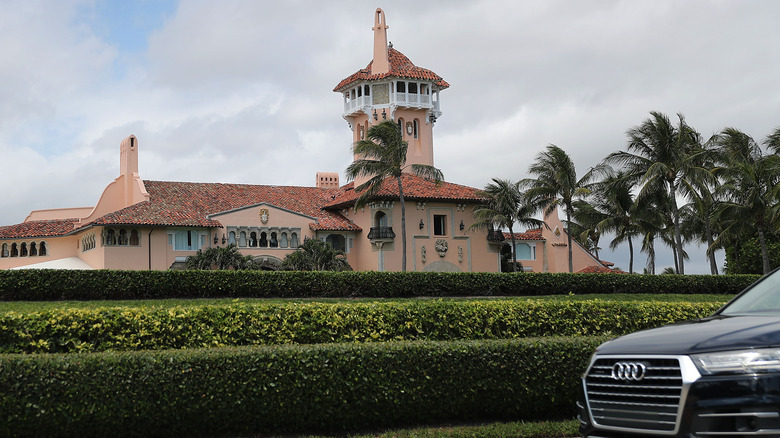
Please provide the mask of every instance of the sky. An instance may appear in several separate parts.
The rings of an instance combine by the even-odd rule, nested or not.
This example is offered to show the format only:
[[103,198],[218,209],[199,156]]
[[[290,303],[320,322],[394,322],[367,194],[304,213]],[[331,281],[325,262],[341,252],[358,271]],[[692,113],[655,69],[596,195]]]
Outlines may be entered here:
[[[439,95],[443,114],[434,127],[435,164],[449,181],[482,189],[492,178],[523,179],[532,160],[551,143],[569,153],[580,176],[610,153],[626,149],[626,131],[648,119],[650,111],[660,111],[675,120],[679,112],[704,138],[732,126],[761,141],[780,125],[780,2],[773,0],[536,0],[334,1],[180,0],[0,0],[0,204],[0,225],[21,223],[32,209],[95,206],[104,188],[119,174],[119,143],[131,133],[138,137],[140,176],[153,180],[314,186],[316,171],[339,171],[344,184],[344,171],[351,159],[351,134],[342,114],[342,96],[332,91],[337,83],[372,61],[373,19],[377,6],[386,11],[388,40],[416,65],[436,72],[452,85]],[[692,246],[685,273],[709,273],[702,247]],[[603,238],[601,257],[628,271],[627,248],[611,251]],[[658,271],[672,265],[670,248],[658,247]],[[646,255],[635,253],[634,271],[643,269]]]

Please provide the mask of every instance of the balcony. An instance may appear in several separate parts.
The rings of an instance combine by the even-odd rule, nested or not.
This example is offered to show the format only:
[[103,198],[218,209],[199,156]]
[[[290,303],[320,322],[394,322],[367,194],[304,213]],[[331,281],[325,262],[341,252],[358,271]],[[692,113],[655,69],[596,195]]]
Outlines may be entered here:
[[368,235],[368,239],[372,241],[389,241],[393,240],[396,236],[391,227],[385,226],[378,227],[371,227]]
[[490,230],[487,234],[487,241],[490,243],[500,243],[504,242],[505,238],[503,231],[499,230]]

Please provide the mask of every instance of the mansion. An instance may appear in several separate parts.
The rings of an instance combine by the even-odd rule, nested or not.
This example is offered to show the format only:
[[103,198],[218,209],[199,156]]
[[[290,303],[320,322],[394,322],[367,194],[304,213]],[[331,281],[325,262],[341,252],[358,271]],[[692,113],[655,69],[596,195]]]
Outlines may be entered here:
[[[373,201],[356,209],[356,189],[366,178],[342,184],[338,172],[318,172],[312,187],[159,181],[142,180],[137,159],[142,145],[132,134],[119,143],[119,176],[107,185],[94,207],[41,210],[32,211],[21,224],[0,226],[0,269],[36,268],[162,270],[176,268],[199,249],[236,244],[242,254],[252,256],[264,269],[277,270],[282,260],[308,238],[317,238],[344,252],[353,270],[397,271],[401,269],[401,211],[396,180],[388,179]],[[450,85],[436,73],[417,66],[388,43],[384,11],[376,9],[373,29],[373,59],[366,67],[340,81],[334,90],[343,97],[343,116],[349,124],[352,144],[364,138],[371,125],[387,120],[397,121],[409,146],[407,164],[433,164],[433,127],[441,114],[440,93]],[[402,177],[406,208],[408,269],[413,271],[500,272],[502,248],[510,239],[506,234],[469,230],[474,221],[472,211],[481,201],[478,189],[449,182],[438,183],[405,172]],[[518,259],[527,272],[568,272],[568,250],[564,228],[556,212],[544,219],[549,227],[516,235]],[[607,269],[605,265],[575,243],[574,251],[574,271]]]

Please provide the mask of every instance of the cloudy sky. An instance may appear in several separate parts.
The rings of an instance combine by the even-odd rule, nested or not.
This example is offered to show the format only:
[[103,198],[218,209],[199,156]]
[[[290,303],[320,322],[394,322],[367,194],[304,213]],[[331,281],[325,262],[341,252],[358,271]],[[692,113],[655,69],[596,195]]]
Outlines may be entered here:
[[[580,174],[626,144],[625,131],[642,122],[653,109],[672,116],[682,112],[690,124],[707,137],[731,125],[761,140],[780,124],[780,2],[773,0],[713,1],[693,0],[492,0],[390,1],[386,2],[299,0],[182,0],[110,1],[0,0],[0,157],[3,193],[0,199],[0,225],[20,223],[32,209],[94,206],[105,186],[118,175],[118,143],[132,133],[139,138],[141,175],[143,179],[311,186],[318,171],[344,171],[350,160],[350,132],[342,116],[342,97],[331,90],[341,80],[371,61],[373,13],[378,6],[386,11],[389,41],[417,65],[435,71],[452,85],[441,94],[443,115],[434,127],[436,164],[449,181],[481,188],[493,177],[516,179],[526,178],[528,165],[547,144],[557,144],[571,155]],[[693,247],[686,273],[709,273],[699,248]],[[625,250],[601,255],[627,270]],[[672,264],[669,249],[659,249],[659,269]],[[642,270],[645,257],[638,254],[635,269]]]

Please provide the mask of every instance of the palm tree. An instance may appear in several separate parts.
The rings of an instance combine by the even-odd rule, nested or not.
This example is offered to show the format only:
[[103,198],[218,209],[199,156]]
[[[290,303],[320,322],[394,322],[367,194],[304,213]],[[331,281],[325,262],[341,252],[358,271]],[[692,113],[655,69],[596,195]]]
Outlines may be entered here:
[[[777,187],[780,183],[780,156],[773,154],[765,154],[751,137],[733,128],[727,128],[718,135],[714,142],[718,145],[718,154],[722,167],[715,168],[715,173],[723,179],[722,188],[725,198],[718,211],[726,225],[722,234],[733,241],[738,231],[743,231],[746,220],[754,226],[761,249],[763,274],[768,273],[771,269],[766,235],[775,229],[776,212],[779,208]],[[768,147],[773,148],[773,140],[775,134],[769,136],[765,142]]]
[[574,220],[571,224],[571,228],[573,235],[582,246],[595,255],[596,259],[600,259],[599,252],[600,251],[599,242],[602,234],[597,226],[605,217],[604,213],[598,210],[592,203],[585,200],[577,200],[573,202],[574,210],[573,216]]
[[634,250],[632,238],[640,234],[633,196],[631,192],[632,186],[624,172],[617,172],[605,170],[606,176],[599,182],[593,185],[597,200],[596,207],[605,217],[597,224],[597,229],[603,232],[612,232],[616,235],[610,243],[610,249],[616,249],[620,243],[627,242],[629,247],[629,273],[633,273]]
[[315,238],[305,238],[303,244],[296,249],[293,253],[288,254],[282,262],[281,267],[282,270],[310,271],[348,271],[352,270],[343,251],[334,249],[331,244]]
[[543,221],[533,218],[533,210],[528,204],[524,203],[523,196],[519,188],[519,182],[512,182],[508,180],[494,178],[480,193],[484,200],[482,204],[476,207],[473,212],[475,223],[471,225],[469,229],[500,229],[507,228],[510,234],[512,261],[512,272],[516,272],[516,254],[515,235],[513,231],[514,223],[534,227],[540,227],[544,225]]
[[566,152],[557,146],[550,144],[544,152],[539,153],[529,169],[529,173],[536,177],[524,179],[520,183],[520,188],[527,188],[526,196],[530,204],[537,209],[543,209],[545,217],[552,212],[558,206],[562,206],[566,212],[569,272],[573,272],[572,238],[570,226],[574,209],[573,203],[577,198],[585,196],[590,192],[585,185],[590,174],[586,175],[583,179],[577,181],[575,166]]
[[701,145],[699,134],[686,123],[683,115],[678,113],[678,124],[673,124],[667,116],[658,112],[651,112],[651,117],[628,131],[629,142],[626,151],[613,152],[605,159],[605,163],[623,166],[627,172],[641,187],[637,199],[647,196],[654,190],[666,191],[672,201],[670,204],[673,227],[675,260],[677,264],[676,269],[679,274],[684,274],[683,249],[679,210],[677,202],[677,195],[687,195],[690,191],[691,180],[708,180],[713,177],[700,163],[704,151]]
[[407,249],[405,204],[401,176],[403,172],[410,172],[415,175],[428,178],[438,183],[444,178],[442,172],[434,166],[419,164],[406,165],[408,143],[402,139],[401,127],[391,119],[370,127],[367,133],[367,138],[354,144],[353,151],[358,158],[346,169],[346,176],[350,180],[360,177],[371,177],[367,181],[354,189],[358,192],[362,192],[356,203],[356,208],[364,205],[379,192],[384,181],[389,178],[395,179],[397,183],[401,210],[402,245],[402,271],[406,271]]
[[225,247],[211,247],[204,250],[198,250],[195,255],[187,257],[185,264],[187,269],[204,270],[210,270],[214,268],[221,270],[233,269],[237,270],[242,269],[256,269],[252,257],[242,255],[235,244],[231,244]]

